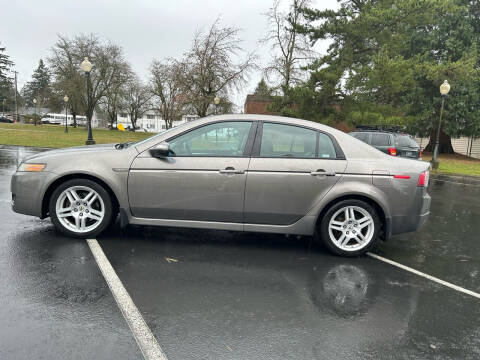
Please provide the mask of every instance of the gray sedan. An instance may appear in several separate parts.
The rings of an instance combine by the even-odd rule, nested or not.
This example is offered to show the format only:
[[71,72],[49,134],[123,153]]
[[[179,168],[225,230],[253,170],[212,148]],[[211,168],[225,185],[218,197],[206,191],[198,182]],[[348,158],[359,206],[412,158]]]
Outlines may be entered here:
[[429,216],[430,199],[427,190],[429,164],[421,161],[391,157],[344,133],[324,125],[303,120],[271,116],[251,115],[225,115],[200,119],[166,131],[140,142],[79,147],[43,152],[23,161],[11,180],[12,206],[14,211],[43,218],[49,216],[57,229],[68,236],[80,238],[94,237],[106,229],[119,215],[121,226],[130,224],[206,228],[314,236],[336,254],[353,257],[369,250],[381,239],[385,240],[396,234],[417,230]]

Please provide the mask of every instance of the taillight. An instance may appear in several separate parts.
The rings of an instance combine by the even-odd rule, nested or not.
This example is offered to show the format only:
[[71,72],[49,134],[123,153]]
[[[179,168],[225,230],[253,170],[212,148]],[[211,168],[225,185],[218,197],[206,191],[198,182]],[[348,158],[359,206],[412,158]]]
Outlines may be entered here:
[[388,148],[388,151],[389,155],[394,156],[398,155],[397,154],[397,152],[396,148]]
[[428,185],[429,176],[429,172],[428,170],[420,174],[418,181],[417,186],[423,187],[427,187]]
[[419,156],[420,160],[423,156],[423,149],[420,149]]

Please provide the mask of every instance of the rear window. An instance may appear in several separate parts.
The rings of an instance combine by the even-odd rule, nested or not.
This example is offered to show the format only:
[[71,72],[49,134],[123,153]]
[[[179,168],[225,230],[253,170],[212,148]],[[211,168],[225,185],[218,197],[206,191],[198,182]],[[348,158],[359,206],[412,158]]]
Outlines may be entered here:
[[398,135],[396,138],[396,140],[397,146],[402,147],[415,147],[415,148],[419,147],[415,140],[409,135]]
[[349,134],[351,135],[357,139],[362,141],[366,143],[368,143],[369,133],[365,133],[360,132],[356,133],[353,133]]
[[372,134],[371,141],[371,145],[374,146],[390,146],[391,144],[391,138],[389,134]]

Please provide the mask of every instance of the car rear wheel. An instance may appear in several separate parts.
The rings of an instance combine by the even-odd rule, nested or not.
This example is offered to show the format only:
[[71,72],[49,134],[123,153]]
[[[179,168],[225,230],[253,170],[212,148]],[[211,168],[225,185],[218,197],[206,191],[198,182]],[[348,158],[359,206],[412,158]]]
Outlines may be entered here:
[[364,254],[375,246],[379,239],[380,227],[381,223],[377,213],[373,207],[364,201],[351,199],[353,200],[344,200],[335,204],[328,209],[321,221],[320,225],[319,232],[316,236],[320,235],[322,241],[330,251],[338,255],[350,257]]
[[113,212],[113,208],[111,199],[108,193],[102,186],[95,182],[87,179],[74,179],[61,184],[53,193],[50,199],[49,208],[50,217],[57,230],[68,236],[78,238],[86,238],[98,235],[111,223]]

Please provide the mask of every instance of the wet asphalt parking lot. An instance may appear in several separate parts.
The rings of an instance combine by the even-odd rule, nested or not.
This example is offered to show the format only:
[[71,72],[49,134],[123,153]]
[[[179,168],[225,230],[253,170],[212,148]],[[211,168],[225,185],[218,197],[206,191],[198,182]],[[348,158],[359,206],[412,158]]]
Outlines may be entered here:
[[[167,359],[480,359],[480,299],[461,290],[480,291],[480,180],[438,176],[431,181],[432,211],[429,221],[419,232],[395,237],[375,250],[378,255],[460,287],[454,289],[375,258],[367,256],[354,259],[345,259],[333,256],[306,238],[234,232],[144,227],[130,227],[124,232],[117,226],[96,239]],[[20,159],[38,150],[0,146],[0,359],[142,359],[142,353],[86,241],[66,238],[57,233],[48,219],[42,220],[13,213],[10,208],[10,177]]]

